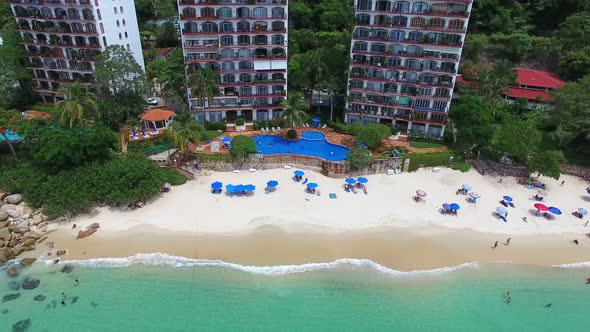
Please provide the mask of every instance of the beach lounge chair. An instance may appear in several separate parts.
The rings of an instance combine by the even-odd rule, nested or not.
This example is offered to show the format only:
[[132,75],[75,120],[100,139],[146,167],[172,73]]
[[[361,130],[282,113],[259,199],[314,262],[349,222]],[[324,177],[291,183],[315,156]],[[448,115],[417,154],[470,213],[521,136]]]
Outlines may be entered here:
[[355,190],[354,186],[349,186],[350,190],[355,194],[357,193],[356,188]]
[[270,132],[270,128],[269,127],[265,127],[265,132]]
[[282,129],[279,127],[277,127],[277,131],[280,131]]
[[327,128],[327,124],[325,124],[320,128],[324,129]]
[[276,131],[275,127],[272,127],[271,130],[272,132]]
[[146,139],[150,138],[149,137],[145,132],[145,131],[143,128],[141,132],[143,138]]
[[308,180],[308,178],[306,178],[302,184],[303,185],[307,184]]
[[153,137],[154,136],[158,135],[158,132],[156,128],[154,127],[152,127],[150,133]]
[[308,124],[307,123],[303,123],[303,127],[308,127]]
[[134,128],[132,131],[132,139],[135,140],[133,141],[138,140],[138,136],[136,131]]

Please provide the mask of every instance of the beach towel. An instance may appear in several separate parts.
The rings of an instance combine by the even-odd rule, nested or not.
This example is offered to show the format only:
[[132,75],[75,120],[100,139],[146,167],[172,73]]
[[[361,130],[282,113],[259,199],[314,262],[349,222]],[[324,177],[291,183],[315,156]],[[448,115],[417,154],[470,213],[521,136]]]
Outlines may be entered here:
[[330,193],[329,195],[330,199],[337,199],[337,197],[336,193]]

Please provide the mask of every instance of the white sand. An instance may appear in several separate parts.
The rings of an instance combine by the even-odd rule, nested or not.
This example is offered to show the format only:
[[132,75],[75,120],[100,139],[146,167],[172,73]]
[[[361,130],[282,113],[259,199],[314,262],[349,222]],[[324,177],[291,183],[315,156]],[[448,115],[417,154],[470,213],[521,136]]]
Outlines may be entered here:
[[[98,221],[103,231],[126,230],[143,224],[166,230],[205,233],[239,233],[248,232],[260,226],[269,224],[294,232],[322,228],[328,231],[369,229],[375,227],[386,226],[423,228],[431,224],[452,228],[464,228],[486,233],[511,234],[537,234],[582,233],[590,232],[590,227],[583,227],[588,217],[582,220],[572,217],[571,212],[583,207],[590,211],[590,202],[583,199],[588,184],[579,178],[564,176],[558,181],[544,178],[540,179],[547,184],[548,192],[544,204],[559,207],[563,214],[552,221],[530,215],[534,202],[531,197],[537,192],[517,184],[515,178],[505,178],[503,183],[498,183],[498,178],[480,175],[474,171],[466,173],[445,169],[437,173],[427,170],[390,176],[382,175],[366,176],[369,180],[367,186],[369,194],[343,192],[343,179],[328,178],[317,173],[308,171],[304,177],[319,184],[320,197],[304,194],[304,186],[292,180],[293,170],[277,169],[254,173],[214,173],[210,176],[203,176],[180,187],[173,187],[170,193],[166,193],[143,208],[133,211],[110,210],[104,207],[92,216],[82,216],[73,221],[82,226]],[[220,180],[224,184],[254,184],[258,189],[253,197],[232,197],[210,194],[210,183]],[[504,223],[492,215],[504,194],[513,197],[516,208],[509,208],[508,222]],[[472,185],[474,190],[482,195],[477,204],[467,203],[467,196],[455,194],[456,189],[465,183]],[[461,205],[458,217],[441,215],[438,211],[442,204],[457,202]],[[280,181],[276,193],[264,194],[266,182],[272,179]],[[418,188],[428,193],[425,203],[416,203],[412,198]],[[328,197],[329,192],[337,193],[338,199],[332,199]],[[528,224],[521,220],[522,216],[528,216]],[[558,184],[565,180],[563,188]]]

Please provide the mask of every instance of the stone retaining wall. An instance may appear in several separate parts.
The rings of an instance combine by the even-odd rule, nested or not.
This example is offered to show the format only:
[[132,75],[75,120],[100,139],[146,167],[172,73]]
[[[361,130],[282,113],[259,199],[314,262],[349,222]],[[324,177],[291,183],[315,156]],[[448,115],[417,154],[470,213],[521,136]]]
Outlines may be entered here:
[[590,181],[590,168],[580,166],[572,165],[562,164],[560,168],[562,173],[565,174],[580,177],[588,181]]
[[353,175],[353,176],[382,173],[385,174],[388,169],[392,169],[401,168],[402,159],[398,157],[385,159],[376,160],[368,167],[361,171],[351,173],[349,163],[345,161],[327,161],[320,158],[296,155],[269,155],[267,156],[255,155],[243,162],[235,162],[231,163],[223,161],[208,161],[200,162],[201,169],[210,169],[210,170],[227,172],[235,170],[248,170],[252,168],[259,170],[282,168],[286,165],[318,172],[330,177],[336,178]]

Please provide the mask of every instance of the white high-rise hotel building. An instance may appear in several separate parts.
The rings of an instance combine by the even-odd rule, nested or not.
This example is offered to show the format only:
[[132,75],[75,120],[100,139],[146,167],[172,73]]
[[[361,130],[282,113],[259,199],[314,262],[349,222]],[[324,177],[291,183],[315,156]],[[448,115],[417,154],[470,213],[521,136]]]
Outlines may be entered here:
[[403,1],[387,0],[354,0],[356,21],[351,44],[351,60],[347,96],[346,122],[362,121],[364,123],[378,122],[398,126],[402,132],[418,132],[432,136],[443,136],[447,115],[450,105],[473,0],[407,0]]
[[93,83],[95,57],[109,45],[117,44],[126,47],[133,55],[138,64],[144,69],[144,64],[134,2],[133,0],[8,0],[17,23],[17,28],[22,37],[27,54],[26,66],[33,71],[34,91],[48,102],[53,102],[62,98],[58,91],[62,85],[78,81],[85,84]]

